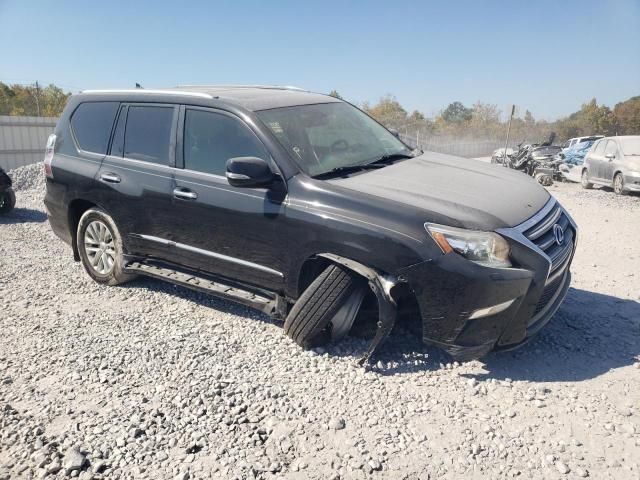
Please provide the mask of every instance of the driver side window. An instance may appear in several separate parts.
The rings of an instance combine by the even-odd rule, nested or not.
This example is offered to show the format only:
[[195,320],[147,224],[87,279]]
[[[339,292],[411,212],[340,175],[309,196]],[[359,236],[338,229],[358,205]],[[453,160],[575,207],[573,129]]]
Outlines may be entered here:
[[185,116],[183,150],[184,158],[184,168],[200,172],[223,176],[226,172],[226,163],[230,158],[239,157],[259,157],[267,160],[269,156],[259,139],[244,125],[238,120],[224,114],[201,110],[186,109]]

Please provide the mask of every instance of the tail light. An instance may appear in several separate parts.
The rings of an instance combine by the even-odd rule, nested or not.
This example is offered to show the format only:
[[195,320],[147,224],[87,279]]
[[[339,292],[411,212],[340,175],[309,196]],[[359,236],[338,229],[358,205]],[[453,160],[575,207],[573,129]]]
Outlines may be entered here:
[[52,163],[54,156],[54,151],[55,147],[56,139],[57,138],[55,134],[51,134],[48,138],[46,145],[45,151],[44,164],[44,170],[46,178],[53,178],[52,167]]

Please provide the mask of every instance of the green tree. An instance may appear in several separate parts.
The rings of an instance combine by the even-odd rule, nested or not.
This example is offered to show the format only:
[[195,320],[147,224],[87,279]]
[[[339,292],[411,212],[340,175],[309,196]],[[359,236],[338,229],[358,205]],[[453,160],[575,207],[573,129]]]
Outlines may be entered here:
[[440,116],[445,122],[450,123],[462,123],[467,121],[472,118],[473,109],[465,107],[461,102],[455,101],[447,106],[441,113]]
[[640,135],[640,96],[635,96],[623,102],[616,104],[614,108],[613,113],[616,119],[617,127],[617,133],[623,135]]
[[370,106],[367,104],[363,104],[363,109],[370,115],[384,125],[388,127],[399,128],[407,123],[407,113],[394,96],[388,94],[380,99],[376,105]]
[[337,90],[333,89],[329,94],[329,96],[336,97],[334,98],[342,99],[341,95],[339,94]]

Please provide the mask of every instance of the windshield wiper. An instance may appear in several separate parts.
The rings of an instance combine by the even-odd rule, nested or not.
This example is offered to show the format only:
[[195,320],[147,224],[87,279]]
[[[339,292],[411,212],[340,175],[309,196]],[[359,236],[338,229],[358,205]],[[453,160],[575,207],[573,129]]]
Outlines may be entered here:
[[381,156],[375,160],[366,165],[388,165],[392,163],[396,160],[413,158],[423,153],[421,150],[416,149],[408,153],[402,153],[386,154]]
[[334,168],[330,170],[313,176],[313,178],[321,178],[327,176],[331,176],[335,175],[351,173],[364,170],[375,169],[383,168],[386,165],[368,163],[370,164],[362,164],[342,166]]

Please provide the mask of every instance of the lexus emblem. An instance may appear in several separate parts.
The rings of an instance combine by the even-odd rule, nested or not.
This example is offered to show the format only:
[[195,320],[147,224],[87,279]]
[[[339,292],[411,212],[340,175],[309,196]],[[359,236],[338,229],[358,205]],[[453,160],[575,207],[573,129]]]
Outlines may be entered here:
[[553,231],[556,243],[561,246],[564,240],[564,231],[562,227],[558,224],[553,225]]

